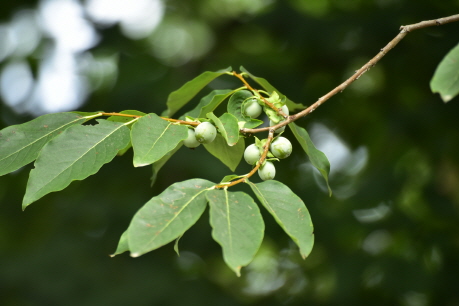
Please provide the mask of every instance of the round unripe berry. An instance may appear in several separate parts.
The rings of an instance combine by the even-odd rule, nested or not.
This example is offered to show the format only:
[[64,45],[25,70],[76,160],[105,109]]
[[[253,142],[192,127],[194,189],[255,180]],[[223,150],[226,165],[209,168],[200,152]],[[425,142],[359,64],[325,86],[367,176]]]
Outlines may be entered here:
[[[285,105],[281,107],[281,109],[284,113],[284,114],[288,116],[289,114],[289,110],[287,106],[288,105]],[[284,126],[280,128],[276,130],[275,129],[275,133],[279,133],[284,131],[285,130],[285,126]],[[270,122],[270,126],[273,126],[275,124],[271,119]],[[279,122],[279,123],[284,121],[286,120],[282,120],[280,121]]]
[[[283,132],[285,130],[285,126],[282,127],[277,129],[273,132],[278,133]],[[276,125],[275,124],[271,119],[270,121],[270,126]],[[286,120],[282,120],[278,123],[285,121]]]
[[184,145],[189,148],[195,148],[199,146],[200,144],[200,142],[198,142],[195,135],[195,131],[192,129],[188,129],[188,136],[183,142]]
[[285,115],[289,115],[289,110],[287,106],[288,105],[285,105],[281,107],[281,109],[284,113]]
[[262,106],[261,106],[257,103],[256,99],[253,99],[250,101],[246,103],[244,111],[246,116],[248,116],[252,118],[257,118],[262,112]]
[[261,155],[258,148],[255,144],[251,144],[245,149],[244,154],[244,158],[247,163],[251,165],[253,165],[260,159]]
[[275,167],[273,163],[269,161],[266,161],[264,165],[259,167],[258,171],[259,177],[263,180],[270,180],[274,178],[276,172]]
[[291,143],[287,138],[283,137],[277,137],[270,145],[270,150],[273,155],[278,158],[283,159],[289,157],[292,152],[292,147]]
[[217,134],[216,127],[209,122],[202,122],[197,126],[195,130],[195,134],[197,141],[204,144],[211,143],[215,138]]

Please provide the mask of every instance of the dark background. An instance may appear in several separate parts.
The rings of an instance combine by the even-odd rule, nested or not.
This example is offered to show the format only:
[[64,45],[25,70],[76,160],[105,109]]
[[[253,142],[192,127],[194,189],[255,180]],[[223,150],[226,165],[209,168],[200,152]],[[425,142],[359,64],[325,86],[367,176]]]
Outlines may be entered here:
[[[330,183],[335,195],[329,198],[321,180],[312,169],[298,144],[294,142],[294,155],[277,165],[277,179],[285,183],[306,202],[315,226],[315,245],[310,257],[303,261],[292,242],[265,211],[266,235],[258,256],[238,277],[224,264],[219,246],[211,238],[207,212],[180,240],[181,257],[175,255],[172,243],[136,259],[124,254],[110,259],[120,236],[139,207],[172,183],[196,177],[217,181],[231,172],[201,146],[195,150],[181,149],[161,171],[154,186],[150,187],[151,167],[132,168],[132,151],[105,166],[95,175],[72,184],[63,191],[47,195],[22,212],[21,203],[31,165],[0,178],[0,305],[404,305],[408,306],[459,305],[459,160],[458,97],[446,105],[429,88],[430,79],[443,56],[458,43],[459,23],[412,32],[363,77],[298,123],[309,130],[316,144],[330,157],[332,170]],[[130,39],[121,33],[119,27],[94,25],[101,40],[83,53],[102,57],[107,54],[116,58],[117,73],[108,77],[107,85],[95,86],[93,76],[88,73],[92,91],[78,111],[118,111],[129,109],[159,113],[163,112],[168,94],[203,71],[214,71],[231,65],[236,71],[241,64],[254,74],[265,78],[293,101],[309,105],[338,85],[371,58],[397,34],[400,26],[459,13],[459,1],[401,0],[230,1],[201,0],[197,1],[165,1],[165,14],[161,25],[148,38]],[[27,121],[39,114],[30,109],[1,104],[0,109],[0,127]],[[18,11],[37,8],[46,1],[7,1],[0,5],[0,21],[7,25]],[[53,41],[44,35],[35,51],[23,57],[35,76],[43,60],[41,50]],[[166,32],[166,24],[188,32],[188,42],[174,48],[175,37]],[[236,79],[226,76],[205,89],[241,86]],[[166,42],[160,31],[174,43],[159,46],[166,50],[161,56],[152,51],[152,45]],[[19,57],[12,54],[0,61],[0,70]],[[250,166],[241,164],[236,173],[246,173]],[[171,56],[179,49],[183,57]]]

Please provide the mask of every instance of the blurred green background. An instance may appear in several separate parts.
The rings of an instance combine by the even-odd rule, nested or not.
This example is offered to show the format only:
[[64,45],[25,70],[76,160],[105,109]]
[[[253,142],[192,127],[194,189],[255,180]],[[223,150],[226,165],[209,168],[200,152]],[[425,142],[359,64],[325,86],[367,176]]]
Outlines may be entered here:
[[[315,245],[310,257],[303,261],[294,245],[265,211],[266,238],[255,260],[237,277],[224,264],[219,246],[211,238],[207,212],[180,240],[181,257],[174,253],[172,243],[134,260],[126,254],[109,258],[134,213],[153,196],[175,182],[197,177],[217,181],[231,172],[201,146],[195,150],[181,149],[162,169],[154,186],[150,187],[151,167],[132,168],[132,151],[103,167],[100,172],[57,193],[51,193],[21,212],[21,203],[31,165],[0,178],[0,305],[28,305],[402,305],[406,306],[459,305],[459,108],[458,97],[446,105],[429,90],[429,81],[442,57],[458,43],[459,23],[413,32],[357,82],[297,123],[308,129],[317,146],[327,154],[331,163],[331,185],[335,195],[329,198],[321,180],[295,141],[293,155],[279,164],[277,177],[305,201],[315,225]],[[54,0],[32,1],[4,1],[0,6],[0,128],[24,122],[44,113],[73,110],[113,112],[128,109],[162,113],[168,94],[202,72],[243,65],[255,75],[264,77],[293,101],[309,105],[350,76],[397,34],[400,26],[459,13],[459,0],[399,0],[196,0],[192,1],[132,0]],[[224,77],[210,84],[203,94],[213,89],[240,87],[236,78]],[[241,164],[236,173],[246,173],[250,166]]]

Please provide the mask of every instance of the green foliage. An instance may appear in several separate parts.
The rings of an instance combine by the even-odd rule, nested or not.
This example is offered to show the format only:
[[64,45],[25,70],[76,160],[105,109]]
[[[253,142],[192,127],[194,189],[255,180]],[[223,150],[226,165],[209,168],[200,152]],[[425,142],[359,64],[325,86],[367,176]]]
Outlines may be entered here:
[[303,149],[308,156],[310,161],[315,168],[320,172],[326,181],[330,196],[331,196],[332,192],[328,182],[328,174],[330,170],[330,165],[328,160],[324,153],[318,150],[314,145],[309,136],[309,135],[305,129],[298,126],[294,123],[290,123],[289,126],[293,133],[295,137],[300,144]]
[[228,113],[224,113],[219,119],[212,113],[207,113],[207,117],[212,120],[219,129],[220,133],[224,138],[229,146],[233,146],[238,143],[239,137],[239,130],[238,121],[236,117]]
[[85,122],[87,119],[78,114],[70,113],[56,113],[42,116],[24,124],[11,126],[1,130],[0,137],[1,144],[0,149],[0,176],[16,170],[25,165],[35,160],[45,144],[68,127]]
[[152,164],[152,168],[151,185],[152,185],[155,183],[158,173],[160,170],[173,155],[175,153],[182,147],[182,143],[179,143],[175,148],[167,153],[160,159]]
[[173,116],[176,112],[189,102],[196,94],[208,84],[216,78],[226,73],[231,71],[231,67],[213,72],[208,71],[203,73],[197,77],[183,85],[182,87],[175,91],[170,94],[166,103],[168,108],[167,112],[167,116],[169,117]]
[[31,170],[30,175],[22,205],[23,209],[33,202],[39,199],[48,193],[61,190],[65,188],[74,180],[82,180],[91,175],[96,173],[104,164],[110,162],[121,149],[125,148],[129,141],[129,130],[124,124],[105,120],[98,120],[99,124],[95,125],[79,126],[73,126],[65,130],[62,134],[48,142],[43,148],[35,163],[35,168]]
[[435,93],[439,93],[442,99],[445,103],[449,101],[459,94],[459,43],[451,50],[448,53],[443,59],[438,66],[430,83],[431,90]]
[[210,93],[201,99],[197,106],[191,111],[186,113],[185,115],[194,118],[200,118],[205,117],[206,113],[212,112],[226,99],[236,91],[228,89],[229,90],[215,90]]
[[[195,128],[197,141],[202,136],[205,149],[234,172],[240,163],[245,151],[245,139],[252,137],[243,128],[255,128],[264,122],[244,115],[244,107],[250,103],[262,104],[266,120],[283,118],[266,101],[286,112],[285,101],[294,109],[302,106],[288,100],[265,80],[244,72],[254,81],[262,86],[264,90],[253,89],[243,80],[244,74],[229,73],[229,68],[215,72],[205,72],[170,95],[167,104],[169,116],[174,114],[210,82],[217,77],[227,73],[238,77],[248,90],[238,89],[215,90],[201,99],[196,107],[182,116],[181,120],[130,110],[114,113],[62,113],[43,116],[21,125],[11,126],[1,131],[0,162],[1,174],[9,173],[36,159],[34,167],[31,171],[23,202],[24,208],[51,192],[62,190],[75,180],[82,180],[95,173],[105,164],[132,148],[134,167],[152,165],[152,185],[156,180],[159,171],[172,156],[183,147],[183,141],[189,136],[189,130]],[[246,193],[228,191],[231,186],[244,182],[249,184],[257,198],[298,246],[302,257],[306,258],[310,252],[314,241],[312,222],[303,201],[282,183],[273,180],[276,170],[273,162],[280,162],[275,156],[285,158],[291,154],[291,144],[285,137],[275,137],[270,131],[268,137],[261,140],[255,137],[255,159],[251,160],[252,170],[246,175],[230,174],[225,176],[218,185],[203,179],[192,179],[173,184],[142,206],[134,216],[127,230],[123,233],[113,256],[128,251],[136,257],[156,249],[176,239],[175,249],[178,253],[178,240],[201,216],[209,203],[212,237],[222,246],[224,262],[239,276],[241,268],[248,265],[254,258],[261,244],[264,233],[264,223],[258,207],[253,198]],[[293,133],[309,157],[313,165],[318,168],[328,183],[329,164],[325,155],[314,147],[306,131],[290,122]],[[288,146],[281,155],[280,148],[270,145],[273,140],[283,140]],[[249,179],[257,170],[264,183],[253,184]],[[87,121],[102,116],[108,116],[108,119],[97,119],[97,124],[80,125]],[[218,106],[228,99],[227,112],[218,113],[223,109]],[[208,140],[205,135],[209,129],[212,135]]]
[[255,119],[249,117],[244,115],[242,111],[243,105],[248,99],[251,99],[255,96],[249,91],[245,90],[241,90],[233,94],[230,99],[227,107],[228,113],[234,115],[237,119],[239,121],[244,123],[243,127],[248,128],[254,128],[262,124],[263,121]]
[[257,205],[249,195],[241,192],[230,192],[226,190],[212,190],[207,192],[207,196],[210,206],[210,223],[213,229],[212,236],[222,247],[224,260],[233,271],[239,276],[241,267],[248,265],[253,259],[262,242],[264,230],[264,223]]
[[200,179],[193,179],[187,181],[176,183],[167,188],[164,192],[148,201],[134,216],[128,228],[128,243],[131,256],[136,257],[153,250],[179,237],[200,218],[206,207],[206,202],[205,191],[214,185],[212,182]]
[[186,126],[177,125],[162,119],[155,114],[149,114],[142,117],[133,125],[131,132],[131,136],[134,153],[134,166],[137,167],[145,166],[153,163],[159,160],[178,145],[182,140],[186,139],[188,134]]
[[297,196],[285,185],[278,181],[270,180],[261,183],[255,184],[251,182],[249,184],[255,194],[259,200],[277,222],[299,247],[302,257],[305,258],[308,256],[312,249],[314,241],[313,226],[309,213],[303,201]]
[[[272,86],[266,79],[254,76],[254,75],[249,72],[243,67],[241,65],[240,70],[245,73],[253,80],[257,83],[263,88],[270,93],[276,92],[281,95],[280,96],[282,100],[285,96],[281,94],[280,93],[277,89]],[[296,110],[303,109],[306,107],[302,104],[296,103],[288,99],[286,99],[286,104],[289,109],[293,111]]]
[[217,136],[213,142],[208,144],[203,144],[207,151],[217,158],[224,164],[232,171],[235,171],[241,160],[244,152],[245,146],[243,138],[239,139],[238,143],[232,147],[228,146],[226,141],[224,137],[217,133]]

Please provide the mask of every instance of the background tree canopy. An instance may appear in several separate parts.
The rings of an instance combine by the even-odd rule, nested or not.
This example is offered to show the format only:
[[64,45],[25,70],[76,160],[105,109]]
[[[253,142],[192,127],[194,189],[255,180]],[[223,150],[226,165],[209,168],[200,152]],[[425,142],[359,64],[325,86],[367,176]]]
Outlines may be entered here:
[[[282,163],[276,176],[305,201],[315,226],[315,244],[311,255],[303,262],[295,246],[265,211],[266,235],[255,261],[243,270],[240,279],[223,263],[220,246],[211,239],[208,213],[180,239],[180,258],[174,253],[172,243],[137,259],[125,255],[109,258],[133,214],[153,196],[175,182],[197,177],[218,182],[227,172],[226,167],[200,147],[195,150],[181,149],[161,170],[154,185],[150,188],[151,167],[133,168],[130,158],[119,158],[84,181],[73,182],[66,190],[48,195],[22,213],[21,204],[31,165],[0,178],[0,293],[2,305],[298,305],[459,305],[459,233],[459,158],[458,97],[447,104],[429,90],[429,82],[441,58],[458,43],[458,23],[413,32],[359,80],[297,124],[307,128],[318,148],[325,152],[331,163],[330,184],[335,194],[329,198],[326,186],[295,142],[293,155]],[[315,0],[255,0],[143,1],[63,0],[25,1],[2,2],[0,13],[0,127],[21,123],[44,113],[72,110],[90,111],[134,109],[148,113],[164,111],[168,94],[202,72],[242,65],[258,76],[264,77],[293,101],[309,105],[350,76],[397,34],[399,26],[458,13],[459,3],[455,0],[432,1],[424,0]],[[206,90],[240,86],[233,77],[213,81]],[[240,174],[251,167],[240,164]]]

